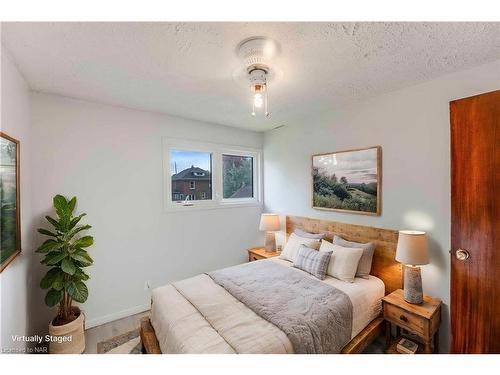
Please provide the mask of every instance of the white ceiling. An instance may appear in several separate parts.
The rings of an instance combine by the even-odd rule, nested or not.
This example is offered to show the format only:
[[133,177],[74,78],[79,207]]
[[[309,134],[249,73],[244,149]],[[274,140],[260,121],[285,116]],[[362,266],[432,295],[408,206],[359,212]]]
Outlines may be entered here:
[[[443,74],[487,62],[500,57],[500,23],[355,23],[2,23],[2,42],[12,54],[32,89],[52,93],[146,110],[163,112],[188,118],[257,130],[267,130],[313,113],[427,80]],[[281,43],[281,52],[272,65],[282,71],[282,79],[269,85],[270,119],[254,118],[250,115],[251,91],[234,80],[233,76],[242,66],[235,53],[236,46],[242,39],[257,35],[267,36]]]

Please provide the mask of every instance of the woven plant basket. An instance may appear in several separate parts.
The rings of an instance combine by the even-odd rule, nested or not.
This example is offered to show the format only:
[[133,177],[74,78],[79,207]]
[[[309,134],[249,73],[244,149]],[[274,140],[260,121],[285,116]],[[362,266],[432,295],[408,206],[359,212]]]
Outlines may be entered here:
[[[78,318],[68,324],[55,326],[51,322],[49,326],[49,334],[54,338],[61,338],[61,342],[52,339],[49,344],[49,352],[52,354],[80,354],[84,352],[85,348],[84,324],[85,318],[84,313],[81,310]],[[62,339],[66,338],[66,340]]]

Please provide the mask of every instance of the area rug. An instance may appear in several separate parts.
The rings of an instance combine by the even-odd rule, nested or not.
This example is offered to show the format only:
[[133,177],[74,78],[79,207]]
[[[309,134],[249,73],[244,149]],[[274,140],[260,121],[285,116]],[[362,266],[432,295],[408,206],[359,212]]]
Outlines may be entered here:
[[104,341],[97,343],[97,354],[141,354],[141,345],[139,329],[137,329],[132,331],[116,336]]

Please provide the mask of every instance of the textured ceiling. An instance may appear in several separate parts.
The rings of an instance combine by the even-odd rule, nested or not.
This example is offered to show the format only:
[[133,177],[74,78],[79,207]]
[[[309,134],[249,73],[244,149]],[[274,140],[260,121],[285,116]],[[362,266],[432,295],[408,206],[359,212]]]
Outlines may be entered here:
[[[163,112],[188,118],[257,130],[267,130],[315,112],[337,107],[347,103],[427,80],[444,74],[500,58],[500,23],[358,23],[2,23],[2,42],[12,54],[31,87],[35,90],[147,110]],[[272,62],[282,73],[282,77],[269,85],[270,118],[253,118],[250,114],[251,92],[233,79],[233,74],[242,67],[234,50],[241,40],[254,35],[264,35],[281,43],[281,54]]]

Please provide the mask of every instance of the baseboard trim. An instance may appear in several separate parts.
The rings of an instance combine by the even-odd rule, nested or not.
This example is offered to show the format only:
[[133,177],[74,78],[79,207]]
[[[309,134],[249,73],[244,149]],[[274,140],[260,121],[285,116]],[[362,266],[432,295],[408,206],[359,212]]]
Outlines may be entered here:
[[102,325],[116,320],[146,311],[150,309],[150,304],[144,304],[140,305],[114,313],[99,317],[93,319],[85,320],[85,329],[87,329]]

